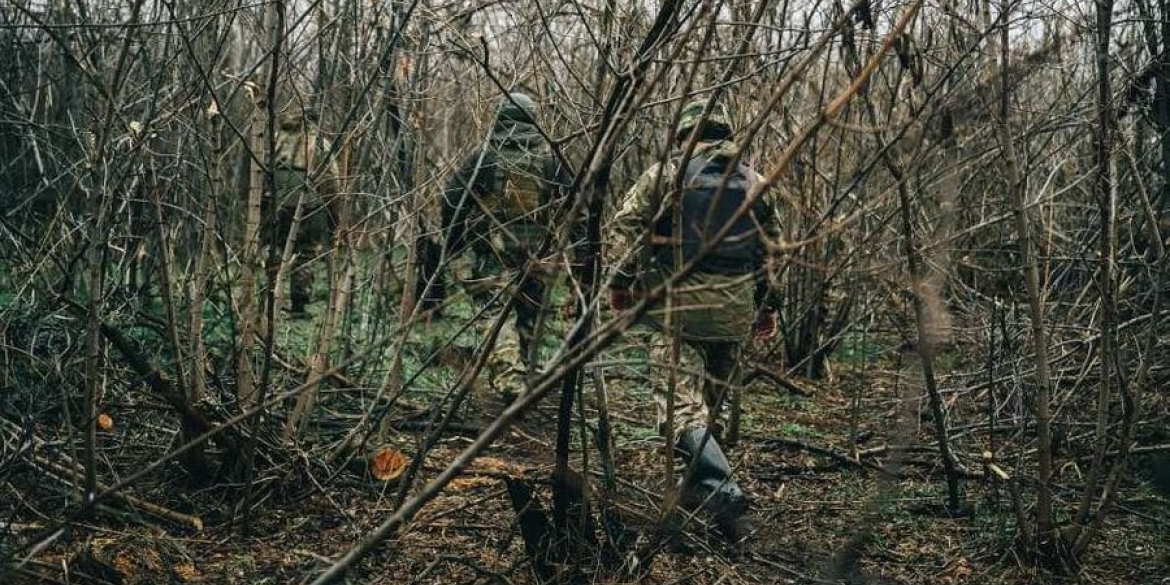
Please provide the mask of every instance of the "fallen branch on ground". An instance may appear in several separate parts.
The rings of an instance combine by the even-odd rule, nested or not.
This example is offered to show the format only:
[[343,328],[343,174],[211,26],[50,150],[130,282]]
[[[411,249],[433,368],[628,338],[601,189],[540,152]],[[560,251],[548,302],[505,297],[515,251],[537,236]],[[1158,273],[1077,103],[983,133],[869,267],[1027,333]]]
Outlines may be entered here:
[[788,391],[793,394],[806,398],[813,397],[815,393],[804,385],[799,383],[788,376],[782,373],[773,370],[758,362],[752,361],[744,376],[743,383],[748,384],[758,378],[764,378]]
[[[133,508],[180,525],[193,527],[197,531],[203,531],[203,521],[197,516],[184,514],[124,493],[112,493],[111,498]],[[64,464],[56,462],[44,456],[36,454],[33,450],[29,450],[25,460],[34,468],[59,480],[80,492],[79,479],[76,472],[77,465],[63,453],[57,456],[64,460]],[[3,437],[6,441],[19,441],[21,433],[8,421],[0,418],[0,429],[4,430]],[[34,436],[28,436],[35,448],[43,448],[46,442]],[[110,488],[99,481],[95,487],[100,491],[105,491]]]

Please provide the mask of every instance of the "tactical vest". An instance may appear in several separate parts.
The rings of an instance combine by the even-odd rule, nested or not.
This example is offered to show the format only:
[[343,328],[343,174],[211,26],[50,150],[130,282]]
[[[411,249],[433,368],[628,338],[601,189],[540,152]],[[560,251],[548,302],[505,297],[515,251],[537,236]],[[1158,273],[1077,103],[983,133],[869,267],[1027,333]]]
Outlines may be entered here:
[[545,199],[548,158],[544,153],[534,150],[516,149],[502,149],[495,152],[494,166],[485,204],[491,211],[503,220],[538,221],[537,215]]
[[731,227],[724,238],[709,249],[697,263],[696,268],[700,272],[735,275],[752,273],[761,266],[763,257],[760,237],[753,215],[762,216],[759,201],[752,210],[731,221],[746,199],[751,186],[747,168],[740,164],[724,179],[729,163],[728,159],[699,157],[690,161],[684,174],[683,189],[680,197],[682,234],[676,238],[672,233],[675,211],[670,204],[655,223],[651,241],[651,246],[657,261],[662,267],[674,267],[674,255],[676,247],[681,246],[683,263],[691,263],[699,254],[700,250],[731,222]]
[[[549,178],[551,171],[551,161],[546,148],[502,148],[493,152],[492,160],[485,170],[490,170],[485,191],[480,195],[482,204],[496,219],[505,224],[506,228],[523,247],[539,244],[547,228],[545,221],[547,214],[543,208],[550,196]],[[515,243],[511,238],[497,232],[490,240],[496,244],[508,247]]]

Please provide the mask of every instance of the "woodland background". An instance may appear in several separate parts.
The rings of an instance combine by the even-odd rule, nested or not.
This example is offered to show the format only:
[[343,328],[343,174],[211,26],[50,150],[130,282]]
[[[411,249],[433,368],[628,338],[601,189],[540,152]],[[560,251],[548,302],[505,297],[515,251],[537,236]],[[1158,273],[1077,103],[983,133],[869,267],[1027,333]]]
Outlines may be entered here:
[[[4,583],[314,582],[461,583],[601,582],[704,583],[1160,583],[1170,574],[1166,291],[1170,178],[1170,1],[1064,1],[519,0],[463,1],[5,0],[0,7],[0,550]],[[715,96],[733,107],[749,164],[773,180],[786,205],[780,335],[750,352],[741,441],[731,455],[752,499],[759,532],[744,546],[723,545],[695,518],[682,541],[664,543],[656,530],[672,464],[655,432],[639,335],[606,309],[604,268],[586,261],[564,299],[574,332],[555,348],[535,392],[509,405],[485,394],[476,375],[486,345],[466,328],[478,309],[455,297],[438,320],[415,311],[417,238],[437,229],[436,193],[463,157],[484,138],[500,95],[516,89],[536,97],[543,129],[573,170],[573,208],[596,240],[614,204],[640,171],[666,155],[675,118],[690,96]],[[252,236],[274,218],[259,204],[272,187],[272,149],[280,116],[304,116],[321,130],[313,173],[339,172],[339,227],[315,263],[319,297],[306,321],[282,313],[290,251],[261,248]]]

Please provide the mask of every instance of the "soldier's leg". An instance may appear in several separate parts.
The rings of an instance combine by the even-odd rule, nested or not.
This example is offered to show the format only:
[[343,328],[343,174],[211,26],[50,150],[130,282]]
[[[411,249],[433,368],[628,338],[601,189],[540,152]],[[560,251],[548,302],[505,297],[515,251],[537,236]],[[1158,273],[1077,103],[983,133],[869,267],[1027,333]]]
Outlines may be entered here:
[[[304,184],[304,176],[302,172],[286,169],[277,169],[274,174],[275,199],[272,203],[275,207],[277,217],[275,233],[270,233],[265,242],[270,248],[268,253],[282,259],[290,236],[294,236],[292,243],[293,258],[289,265],[284,268],[284,273],[289,281],[289,299],[293,314],[304,314],[304,308],[308,301],[303,272],[300,268],[305,259],[304,242],[307,228],[306,211],[302,209],[302,218],[298,221],[296,217],[297,207]],[[308,197],[302,205],[309,205]],[[292,233],[295,225],[296,233]]]
[[513,294],[509,287],[510,278],[506,268],[497,263],[483,250],[467,249],[450,260],[451,271],[455,282],[466,295],[474,314],[474,326],[481,344],[487,343],[496,323],[504,319],[492,343],[492,347],[484,349],[488,352],[482,375],[487,386],[494,394],[517,395],[522,390],[523,372],[516,367],[520,362],[519,336],[516,327],[514,309],[505,314],[503,310]]
[[[505,320],[501,328],[485,365],[488,384],[492,391],[509,401],[524,393],[526,389],[525,384],[527,373],[523,363],[520,336],[516,324],[516,312],[514,309],[510,314],[501,316]],[[486,325],[490,326],[496,319],[490,319]]]
[[296,241],[292,247],[292,259],[289,269],[289,296],[294,314],[303,314],[305,307],[312,302],[312,274],[315,268],[312,262],[317,251],[312,240],[312,229],[310,220],[302,217],[301,224],[297,229]]
[[522,280],[518,288],[516,306],[516,328],[518,336],[521,363],[528,374],[536,374],[539,370],[541,345],[540,339],[549,327],[550,313],[546,311],[548,291],[544,282],[535,275]]
[[489,361],[490,383],[495,390],[507,399],[512,399],[527,392],[529,385],[529,376],[538,370],[539,341],[536,336],[543,305],[544,286],[534,277],[522,280],[510,293],[516,296],[511,316],[504,324],[497,339],[496,347]]
[[[674,445],[687,461],[687,471],[680,486],[682,502],[687,507],[702,507],[711,513],[723,534],[731,541],[738,541],[744,533],[741,519],[748,506],[747,498],[733,478],[730,464],[720,446],[718,439],[707,425],[711,416],[704,390],[706,376],[710,371],[707,361],[712,349],[706,346],[681,343],[679,360],[676,368]],[[657,363],[666,365],[667,370],[655,376],[655,396],[659,406],[660,432],[668,414],[665,408],[666,391],[658,390],[667,379],[663,374],[669,375],[670,361],[670,336],[660,334],[651,347]],[[716,348],[714,353],[717,358],[723,348]]]
[[325,274],[326,289],[331,295],[333,285],[332,281],[336,260],[333,256],[334,238],[339,225],[340,214],[342,210],[340,198],[333,197],[328,200],[322,200],[321,196],[315,192],[313,200],[313,210],[311,215],[308,235],[311,255],[306,257],[318,260],[312,265],[322,268],[309,270],[309,283],[308,288],[311,299],[328,298],[315,294],[316,289],[315,284],[318,270]]
[[727,409],[735,407],[733,398],[740,390],[741,370],[740,360],[742,343],[709,342],[704,344],[707,380],[704,386],[704,399],[711,416],[710,426],[718,431],[719,437],[729,439],[728,443],[733,443],[737,440],[738,428],[731,428],[728,435],[723,435],[722,413]]
[[[277,215],[276,230],[270,236],[266,244],[271,247],[265,254],[275,253],[278,259],[282,259],[285,248],[295,222],[295,207],[287,206],[279,206],[276,211]],[[302,296],[302,284],[297,281],[301,277],[298,269],[301,262],[298,253],[298,243],[293,241],[294,255],[289,265],[284,268],[284,273],[289,282],[289,299],[291,303],[291,311],[295,314],[303,314],[306,301]],[[298,241],[300,229],[298,225]]]
[[685,429],[705,427],[708,419],[708,411],[703,396],[703,360],[698,349],[685,342],[679,340],[679,356],[677,362],[672,364],[672,336],[664,332],[655,330],[650,337],[650,353],[652,388],[657,410],[657,426],[659,433],[664,435],[671,412],[668,408],[668,399],[673,393],[673,436],[666,439],[675,441]]

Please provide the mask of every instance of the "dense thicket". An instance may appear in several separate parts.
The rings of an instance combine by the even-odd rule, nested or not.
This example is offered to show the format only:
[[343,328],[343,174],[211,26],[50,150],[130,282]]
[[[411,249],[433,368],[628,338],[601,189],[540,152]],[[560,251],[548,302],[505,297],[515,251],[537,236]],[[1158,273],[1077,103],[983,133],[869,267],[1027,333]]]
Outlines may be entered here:
[[[74,490],[108,501],[177,461],[195,482],[241,493],[240,518],[273,488],[287,489],[301,473],[330,475],[383,439],[411,403],[447,423],[473,375],[475,344],[443,348],[451,335],[425,340],[414,300],[420,237],[439,229],[436,194],[463,156],[486,136],[499,95],[523,89],[539,102],[542,128],[574,171],[575,214],[603,219],[640,171],[666,155],[673,123],[686,97],[714,95],[732,106],[750,164],[773,181],[786,205],[781,336],[752,357],[760,375],[825,380],[871,356],[903,364],[906,405],[926,411],[924,437],[946,470],[952,512],[965,508],[961,486],[976,478],[1008,485],[1018,539],[1029,558],[1071,568],[1093,543],[1135,461],[1146,462],[1166,441],[1166,242],[1170,179],[1170,2],[1001,2],[577,1],[299,1],[13,0],[0,7],[0,418],[2,493],[23,490],[13,476],[47,464],[43,441],[67,457],[54,463]],[[291,250],[262,248],[255,235],[277,220],[263,200],[273,188],[273,154],[283,119],[307,121],[317,155],[310,173],[337,181],[333,243],[311,264],[323,283],[310,322],[293,323],[282,311]],[[596,321],[588,335],[557,355],[567,368],[548,367],[541,395],[571,392],[575,358],[604,352],[620,328],[597,295],[598,286],[579,290],[578,324]],[[406,520],[451,477],[428,472],[401,487],[398,521]],[[98,449],[100,415],[113,409],[137,418],[115,453]],[[2,547],[19,558],[60,536],[51,528],[93,507],[72,503],[39,534]],[[433,372],[453,355],[465,358],[455,382]],[[414,446],[418,463],[435,443],[426,436]],[[386,538],[399,524],[391,521],[365,543]],[[491,443],[492,424],[467,452]]]

